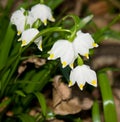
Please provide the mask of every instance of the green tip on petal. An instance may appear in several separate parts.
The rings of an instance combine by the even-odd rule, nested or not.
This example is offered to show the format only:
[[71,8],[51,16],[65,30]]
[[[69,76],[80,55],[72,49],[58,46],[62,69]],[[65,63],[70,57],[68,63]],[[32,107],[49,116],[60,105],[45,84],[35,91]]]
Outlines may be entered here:
[[96,80],[92,80],[91,82],[91,86],[92,85],[96,87],[97,85],[97,81]]
[[44,20],[43,22],[46,27],[47,24],[47,20]]
[[42,44],[41,45],[40,43],[39,48],[42,52]]
[[53,22],[55,22],[55,18],[53,16],[50,20]]
[[21,33],[21,31],[18,31],[17,33],[18,37]]
[[18,41],[22,41],[21,37],[20,39],[19,37]]
[[89,56],[87,52],[84,56],[88,59],[89,59]]
[[54,58],[54,54],[53,53],[49,55],[51,56],[48,57],[48,59],[53,59]]
[[74,64],[72,63],[69,65],[72,70],[74,68]]
[[93,43],[93,47],[98,47],[98,44],[97,43]]
[[80,84],[79,87],[82,91],[84,86],[83,84]]
[[73,84],[72,81],[70,81],[68,85],[70,88]]
[[63,60],[62,65],[63,68],[67,66],[67,62],[65,60],[64,62]]
[[28,44],[27,43],[26,40],[22,40],[22,45],[20,46],[24,46]]

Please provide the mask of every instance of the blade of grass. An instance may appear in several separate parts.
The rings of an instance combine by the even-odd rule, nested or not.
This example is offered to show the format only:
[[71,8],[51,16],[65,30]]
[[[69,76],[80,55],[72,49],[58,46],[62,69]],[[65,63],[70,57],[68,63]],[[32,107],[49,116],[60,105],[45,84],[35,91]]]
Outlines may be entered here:
[[23,114],[18,115],[17,117],[23,122],[36,122],[34,117],[27,114],[21,113]]
[[105,122],[117,122],[117,118],[116,114],[115,105],[113,98],[111,87],[109,83],[109,81],[105,72],[99,72],[98,75],[98,77],[100,89],[102,96],[103,102],[103,106],[104,114]]
[[1,46],[0,49],[1,50],[0,55],[0,70],[4,67],[7,61],[8,55],[9,55],[12,44],[15,34],[15,32],[12,28],[11,24],[9,24],[5,37],[1,45],[0,46]]
[[45,117],[47,113],[47,109],[46,102],[44,95],[39,92],[36,92],[34,93],[38,100],[40,104],[42,113],[44,117]]
[[7,3],[6,7],[2,10],[2,16],[0,16],[0,43],[1,43],[5,35],[6,30],[9,24],[9,17],[10,11],[12,7],[14,2],[16,1],[13,0],[8,0]]

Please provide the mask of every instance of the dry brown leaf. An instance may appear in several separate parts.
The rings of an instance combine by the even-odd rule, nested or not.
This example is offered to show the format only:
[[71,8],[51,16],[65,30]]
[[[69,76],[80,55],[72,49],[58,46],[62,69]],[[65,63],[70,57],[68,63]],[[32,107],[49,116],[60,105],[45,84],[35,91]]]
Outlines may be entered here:
[[54,109],[54,113],[57,114],[64,115],[71,114],[75,114],[81,111],[82,109],[80,104],[78,98],[76,98],[72,99],[63,101],[61,101],[61,103],[57,105]]
[[25,70],[27,67],[27,63],[31,63],[35,64],[35,67],[38,68],[46,63],[46,59],[40,58],[33,56],[31,57],[26,60],[24,60],[18,68],[18,74],[20,74],[25,71]]
[[53,99],[54,97],[53,102],[53,107],[54,107],[62,101],[65,100],[70,99],[71,92],[71,88],[70,90],[67,85],[65,85],[62,81],[61,83],[62,79],[61,81],[62,76],[60,75],[59,75],[55,77],[54,77],[53,81],[54,79],[53,86]]
[[77,87],[77,85],[72,86],[74,87],[69,88],[66,84],[62,82],[61,77],[62,76],[56,76],[54,79],[53,88],[54,86],[53,91],[53,110],[55,114],[65,115],[70,114],[75,114],[81,111],[82,110],[86,110],[90,109],[93,104],[93,100],[90,97],[90,95],[87,95],[89,94],[83,91],[79,91],[81,90]]

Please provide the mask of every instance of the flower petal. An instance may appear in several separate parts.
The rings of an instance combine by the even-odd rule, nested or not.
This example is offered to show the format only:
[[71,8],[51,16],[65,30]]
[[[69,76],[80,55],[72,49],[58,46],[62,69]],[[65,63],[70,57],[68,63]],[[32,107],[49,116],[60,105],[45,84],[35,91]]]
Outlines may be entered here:
[[11,17],[10,20],[12,24],[16,25],[17,31],[18,31],[18,35],[19,35],[24,31],[26,16],[24,14],[25,11],[22,7],[21,9],[14,12]]
[[76,38],[74,39],[73,44],[75,52],[80,54],[81,55],[87,57],[85,58],[89,58],[88,53],[89,55],[89,49],[94,48],[92,47],[97,47],[98,46],[94,41],[92,37],[89,33],[83,33],[80,31],[78,31],[77,34]]
[[24,46],[28,44],[39,32],[37,29],[31,28],[32,29],[28,29],[23,32],[21,36],[22,41],[22,45],[20,46]]
[[91,70],[89,66],[85,65],[80,65],[82,66],[78,66],[73,69],[70,74],[70,82],[71,80],[70,86],[72,84],[73,85],[76,81],[78,85],[81,90],[83,90],[83,88],[85,84],[86,81],[87,83],[96,87],[97,85],[97,79],[95,71]]
[[47,19],[53,22],[55,21],[55,20],[52,15],[51,9],[47,6],[43,4],[38,4],[34,6],[31,8],[31,13],[34,18],[35,22],[38,18],[45,24],[43,25],[47,25]]
[[63,68],[67,66],[68,65],[72,64],[74,61],[76,57],[75,56],[75,55],[72,43],[67,40],[57,40],[59,41],[55,42],[52,48],[49,52],[50,56],[49,55],[48,59],[54,59],[52,60],[59,58],[60,58],[62,65]]
[[38,49],[42,51],[42,37],[41,36],[35,40],[34,43],[37,45]]

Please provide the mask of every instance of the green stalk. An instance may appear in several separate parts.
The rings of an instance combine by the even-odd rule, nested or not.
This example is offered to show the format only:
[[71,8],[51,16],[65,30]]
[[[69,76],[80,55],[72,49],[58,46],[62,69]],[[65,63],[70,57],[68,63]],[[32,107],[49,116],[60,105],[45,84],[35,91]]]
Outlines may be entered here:
[[92,109],[92,122],[101,122],[100,118],[100,114],[98,101],[94,101],[94,103]]
[[102,97],[103,101],[103,106],[104,114],[105,122],[117,122],[117,117],[116,113],[115,104],[113,98],[111,87],[109,83],[109,81],[105,72],[99,72],[98,75],[99,84]]

